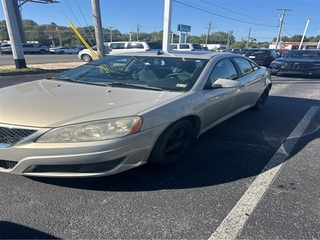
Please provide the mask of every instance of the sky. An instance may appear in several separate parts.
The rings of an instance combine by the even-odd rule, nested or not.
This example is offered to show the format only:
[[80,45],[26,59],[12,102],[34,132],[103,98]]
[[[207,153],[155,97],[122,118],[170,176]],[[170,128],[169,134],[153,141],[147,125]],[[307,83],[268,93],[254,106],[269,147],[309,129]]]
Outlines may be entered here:
[[[179,35],[178,26],[180,24],[191,26],[191,31],[187,34],[198,36],[209,33],[221,31],[226,32],[232,31],[236,41],[246,40],[249,38],[254,38],[259,42],[269,42],[278,36],[281,15],[283,14],[283,20],[284,24],[282,36],[290,37],[294,35],[302,35],[306,29],[305,37],[308,37],[320,35],[320,0],[172,0],[171,31]],[[100,0],[100,5],[102,22],[102,26],[113,30],[116,29],[123,33],[135,33],[139,27],[139,32],[146,32],[148,33],[162,31],[164,22],[164,6],[165,0]],[[48,4],[44,4],[29,2],[24,3],[21,7],[21,13],[22,19],[32,20],[40,25],[45,24],[55,23],[59,26],[69,26],[68,18],[76,27],[83,27],[93,25],[93,18],[91,0],[59,0],[59,3]],[[2,5],[0,8],[0,21],[5,20]],[[312,19],[308,23],[308,18]]]

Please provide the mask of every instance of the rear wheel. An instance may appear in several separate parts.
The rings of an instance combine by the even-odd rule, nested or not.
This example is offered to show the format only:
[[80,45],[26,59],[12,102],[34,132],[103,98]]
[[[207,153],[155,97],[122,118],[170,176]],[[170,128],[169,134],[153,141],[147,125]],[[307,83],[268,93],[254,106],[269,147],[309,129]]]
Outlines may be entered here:
[[193,126],[191,122],[187,120],[182,120],[173,124],[164,131],[157,141],[149,157],[148,162],[152,164],[163,166],[168,166],[176,162],[185,154],[189,147],[192,141],[193,135]]
[[270,87],[267,87],[263,93],[262,93],[260,97],[256,103],[254,107],[256,109],[261,109],[267,100],[267,99],[269,95]]
[[42,49],[38,52],[41,54],[45,54],[46,52],[46,50]]
[[83,54],[81,57],[81,58],[84,62],[88,62],[92,61],[92,60],[91,56],[87,54]]

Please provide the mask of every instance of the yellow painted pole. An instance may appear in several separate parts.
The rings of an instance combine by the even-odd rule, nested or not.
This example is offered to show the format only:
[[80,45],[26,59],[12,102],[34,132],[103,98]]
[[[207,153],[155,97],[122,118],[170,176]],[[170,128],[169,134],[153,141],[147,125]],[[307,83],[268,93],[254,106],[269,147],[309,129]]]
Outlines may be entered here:
[[96,60],[100,58],[99,57],[98,55],[90,46],[81,35],[74,25],[72,23],[69,19],[68,21],[72,29],[76,34],[85,46],[90,52],[92,55]]

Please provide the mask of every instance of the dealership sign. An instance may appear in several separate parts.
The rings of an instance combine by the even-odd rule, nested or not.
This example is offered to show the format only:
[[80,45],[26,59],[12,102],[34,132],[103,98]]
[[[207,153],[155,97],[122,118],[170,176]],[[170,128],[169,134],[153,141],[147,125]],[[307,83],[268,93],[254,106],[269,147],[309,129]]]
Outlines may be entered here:
[[180,24],[178,24],[178,31],[183,32],[190,32],[191,30],[191,26]]

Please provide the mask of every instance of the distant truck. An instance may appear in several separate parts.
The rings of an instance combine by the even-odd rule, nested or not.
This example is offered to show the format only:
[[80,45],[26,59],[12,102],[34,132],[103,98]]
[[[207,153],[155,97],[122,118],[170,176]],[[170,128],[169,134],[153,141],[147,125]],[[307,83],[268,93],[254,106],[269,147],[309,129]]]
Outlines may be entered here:
[[[49,53],[49,47],[37,45],[38,44],[28,43],[24,43],[26,44],[22,44],[22,48],[24,53],[35,54],[44,54]],[[2,45],[1,50],[3,54],[12,54],[12,49],[10,44],[4,44],[6,45]]]

